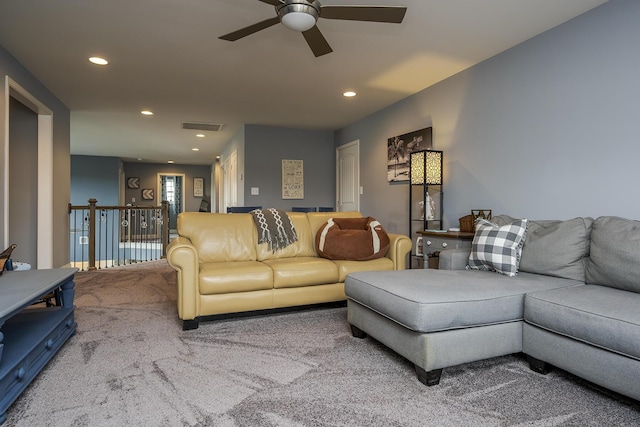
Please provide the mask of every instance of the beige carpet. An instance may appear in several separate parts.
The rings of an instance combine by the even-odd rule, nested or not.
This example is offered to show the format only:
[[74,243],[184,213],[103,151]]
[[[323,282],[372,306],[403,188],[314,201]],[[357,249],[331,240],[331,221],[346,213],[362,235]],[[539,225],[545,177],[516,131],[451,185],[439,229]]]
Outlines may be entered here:
[[445,369],[440,386],[427,388],[418,382],[411,364],[371,339],[360,340],[350,337],[345,308],[300,311],[294,313],[202,323],[198,330],[183,331],[176,315],[175,273],[162,261],[76,274],[77,332],[8,411],[5,426],[435,426],[640,426],[640,404],[592,386],[559,370],[544,376],[532,372],[520,356],[509,356]]

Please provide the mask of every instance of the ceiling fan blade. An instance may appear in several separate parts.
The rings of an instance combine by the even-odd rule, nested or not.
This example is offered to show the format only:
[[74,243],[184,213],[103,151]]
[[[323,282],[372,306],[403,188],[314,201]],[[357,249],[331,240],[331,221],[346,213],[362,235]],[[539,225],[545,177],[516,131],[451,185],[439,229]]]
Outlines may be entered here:
[[235,41],[242,38],[279,23],[279,18],[276,16],[241,29],[219,37],[219,39],[230,41]]
[[398,6],[322,6],[320,12],[320,17],[330,19],[365,21],[392,23],[400,23],[403,21],[407,8]]
[[332,49],[322,34],[317,26],[315,26],[309,30],[302,32],[305,39],[316,57],[318,57],[332,52]]
[[257,0],[274,6],[278,6],[282,4],[284,3],[280,0]]

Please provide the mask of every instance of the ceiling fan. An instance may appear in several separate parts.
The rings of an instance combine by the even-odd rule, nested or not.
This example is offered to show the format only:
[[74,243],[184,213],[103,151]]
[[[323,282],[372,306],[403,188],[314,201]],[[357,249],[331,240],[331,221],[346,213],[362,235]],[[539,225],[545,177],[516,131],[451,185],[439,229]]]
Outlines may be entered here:
[[316,25],[318,18],[391,23],[401,23],[406,13],[406,7],[398,6],[322,6],[318,0],[257,0],[274,6],[277,16],[260,22],[219,37],[221,40],[234,41],[280,23],[292,30],[302,32],[304,38],[316,57],[324,55],[333,51],[328,43]]

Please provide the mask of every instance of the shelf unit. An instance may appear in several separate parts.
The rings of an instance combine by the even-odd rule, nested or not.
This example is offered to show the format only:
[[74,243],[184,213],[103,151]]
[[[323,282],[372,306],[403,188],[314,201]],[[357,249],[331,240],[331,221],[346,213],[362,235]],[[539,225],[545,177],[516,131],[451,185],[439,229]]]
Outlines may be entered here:
[[410,153],[409,231],[413,244],[409,268],[418,267],[422,268],[423,256],[420,252],[421,245],[418,243],[419,231],[428,230],[443,230],[443,224],[443,152],[436,150],[421,150]]

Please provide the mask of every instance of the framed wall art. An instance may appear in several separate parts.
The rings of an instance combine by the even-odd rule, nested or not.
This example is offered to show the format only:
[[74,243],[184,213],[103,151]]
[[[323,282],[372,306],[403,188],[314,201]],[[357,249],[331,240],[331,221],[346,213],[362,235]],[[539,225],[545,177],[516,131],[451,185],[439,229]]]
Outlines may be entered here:
[[387,142],[387,151],[388,155],[387,164],[387,174],[388,182],[401,182],[409,180],[409,161],[411,152],[433,148],[432,137],[432,126],[405,134],[389,138]]
[[282,199],[304,199],[304,183],[303,160],[282,160]]
[[127,180],[127,187],[130,189],[138,189],[140,186],[140,178],[138,177],[129,177]]
[[143,189],[142,192],[142,199],[147,200],[153,200],[154,198],[154,190],[152,189]]
[[204,178],[200,177],[194,177],[193,182],[193,196],[196,197],[203,197],[204,193]]

